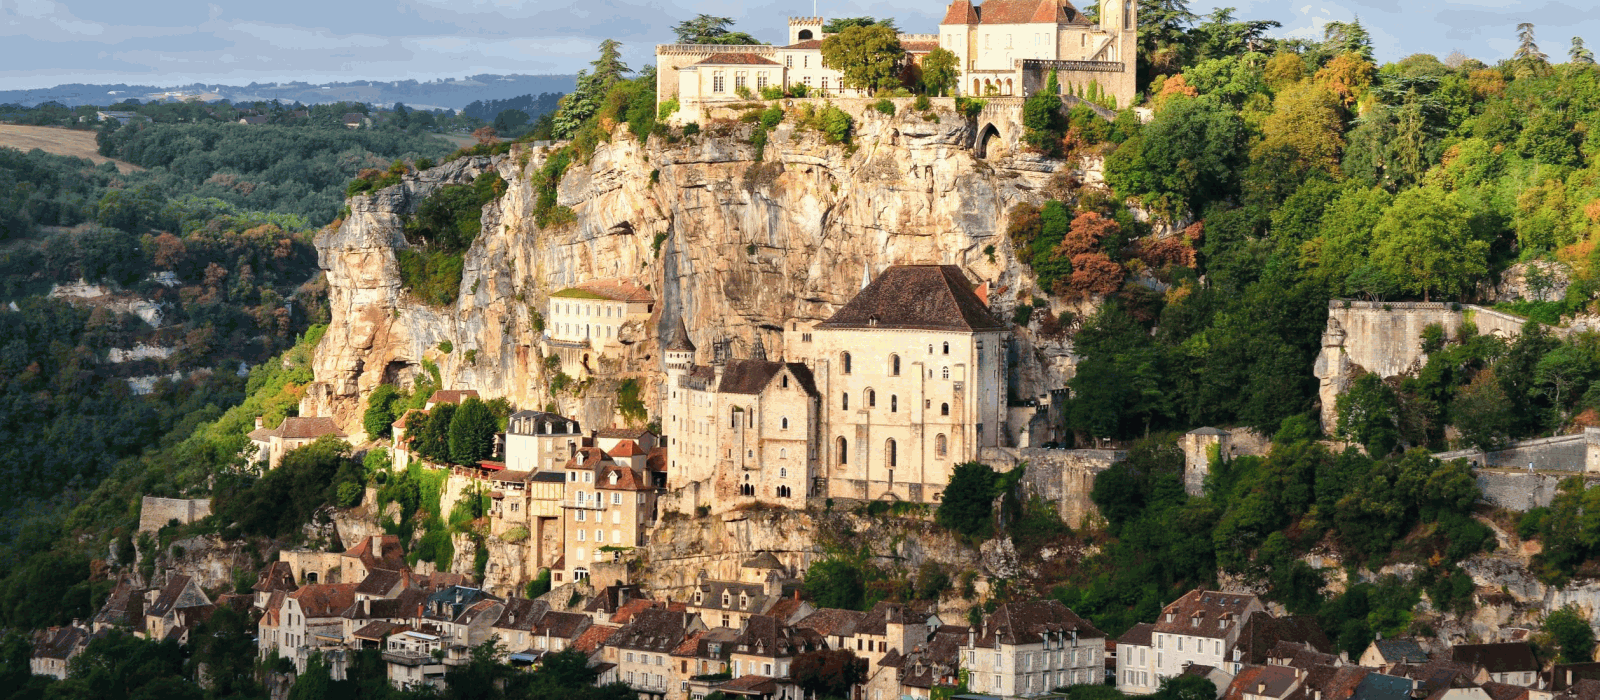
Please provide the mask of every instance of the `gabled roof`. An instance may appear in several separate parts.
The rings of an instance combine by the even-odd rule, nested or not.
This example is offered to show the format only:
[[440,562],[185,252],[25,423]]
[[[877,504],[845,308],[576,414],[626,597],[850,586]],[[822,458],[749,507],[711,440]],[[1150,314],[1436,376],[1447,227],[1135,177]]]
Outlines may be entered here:
[[[1068,0],[986,0],[983,4],[975,8],[980,24],[988,25],[1001,24],[1051,23],[1084,23],[1081,13]],[[945,22],[947,23],[966,24],[971,22]]]
[[144,599],[139,590],[134,586],[132,576],[121,576],[102,607],[95,617],[94,622],[101,625],[122,626],[130,626],[143,620],[143,607]]
[[685,612],[656,609],[648,609],[637,612],[628,623],[608,640],[607,645],[627,649],[663,652],[671,652],[687,634],[690,615]]
[[1257,666],[1243,667],[1221,697],[1225,700],[1239,700],[1246,694],[1257,696],[1276,698],[1283,698],[1293,690],[1298,679],[1297,671],[1293,668],[1277,666]]
[[359,559],[367,569],[380,568],[399,571],[405,568],[404,555],[397,535],[372,535],[362,539],[353,547],[343,552],[340,556]]
[[606,428],[597,430],[595,434],[595,438],[606,439],[624,439],[633,440],[637,442],[643,440],[647,437],[653,437],[649,430],[644,428],[614,428]]
[[[147,616],[163,617],[179,603],[185,591],[192,582],[191,577],[181,574],[173,574],[161,589],[156,599],[146,611]],[[209,603],[209,599],[205,598],[202,590],[199,595],[199,599],[205,603]]]
[[1309,647],[1319,652],[1326,653],[1333,651],[1333,646],[1314,619],[1309,616],[1291,616],[1276,618],[1264,611],[1256,611],[1249,616],[1241,630],[1234,647],[1242,655],[1229,659],[1247,664],[1266,664],[1276,646],[1282,641]]
[[822,608],[796,623],[796,626],[810,629],[824,636],[850,636],[867,614],[863,612],[839,609]]
[[[1410,700],[1411,681],[1405,678],[1385,675],[1380,673],[1370,673],[1360,682],[1350,700]],[[1498,698],[1495,700],[1510,700],[1503,698]]]
[[606,643],[622,627],[606,625],[593,625],[585,630],[576,640],[572,642],[571,647],[586,654],[592,653]]
[[1581,680],[1587,679],[1600,680],[1600,662],[1583,662],[1570,664],[1557,664],[1544,673],[1545,689],[1557,692],[1564,690],[1575,685]]
[[1416,641],[1408,639],[1379,639],[1371,643],[1384,663],[1405,663],[1420,664],[1429,662],[1429,656]]
[[947,12],[940,24],[965,25],[974,25],[979,23],[978,14],[969,0],[955,0],[947,7]]
[[533,633],[537,635],[570,640],[576,638],[591,626],[592,620],[587,614],[555,611],[549,611],[540,616],[532,628]]
[[760,360],[747,359],[728,361],[717,391],[723,393],[758,395],[786,368],[802,389],[812,396],[818,395],[815,385],[815,381],[809,367],[801,363],[783,363]]
[[768,65],[777,66],[776,62],[753,53],[717,53],[697,62],[696,65]]
[[1539,671],[1540,667],[1529,644],[1524,642],[1466,645],[1458,645],[1452,648],[1451,659],[1456,662],[1470,664],[1483,668],[1492,674],[1497,673]]
[[645,451],[641,449],[635,441],[630,439],[625,439],[618,442],[608,453],[612,458],[618,458],[640,456],[646,456]]
[[446,403],[459,404],[469,398],[479,398],[479,391],[472,389],[464,390],[436,390],[426,402],[430,404],[441,403]]
[[303,586],[286,597],[298,602],[302,613],[307,619],[318,618],[339,617],[356,602],[354,596],[358,583],[346,584],[315,584]]
[[88,630],[74,626],[53,627],[40,631],[34,635],[34,646],[32,656],[36,658],[67,660],[77,648],[87,643],[89,636]]
[[975,645],[984,648],[998,648],[999,644],[1016,645],[1038,643],[1048,635],[1088,639],[1103,639],[1106,635],[1057,600],[1037,600],[1002,605],[985,618]]
[[252,590],[259,592],[269,592],[279,590],[285,590],[292,591],[297,587],[291,565],[286,561],[279,560],[272,562],[262,570],[256,583],[252,586]]
[[398,586],[402,585],[405,579],[402,571],[378,568],[371,568],[366,577],[358,585],[355,593],[377,596],[386,596]]
[[[609,278],[588,281],[553,293],[551,297],[601,299],[615,301],[640,302],[653,302],[654,298],[652,294],[631,281],[623,278]],[[740,54],[714,54],[711,58],[722,56],[731,56]]]
[[374,621],[360,628],[351,635],[355,638],[371,641],[381,641],[386,637],[397,632],[408,630],[409,626],[407,625],[382,621]]
[[338,437],[347,437],[329,417],[289,417],[274,431],[277,436],[283,439],[312,439],[328,435],[334,435]]
[[1255,609],[1260,609],[1259,599],[1251,594],[1228,593],[1196,589],[1189,592],[1164,608],[1154,627],[1155,632],[1214,638],[1225,638],[1246,621],[1246,616]]
[[1152,633],[1155,625],[1149,623],[1137,623],[1116,640],[1119,645],[1141,646],[1148,647],[1152,645]]
[[1004,329],[1004,324],[993,315],[973,291],[971,283],[959,267],[951,265],[895,265],[888,268],[827,320],[819,324],[817,328],[846,329],[866,328],[926,330],[967,332]]

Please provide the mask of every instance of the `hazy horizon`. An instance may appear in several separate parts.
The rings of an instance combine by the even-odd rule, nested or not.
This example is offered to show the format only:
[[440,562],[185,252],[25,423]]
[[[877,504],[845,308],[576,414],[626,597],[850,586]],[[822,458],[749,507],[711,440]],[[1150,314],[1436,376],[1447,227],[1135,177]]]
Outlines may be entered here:
[[[788,16],[812,14],[812,5],[777,7],[777,3],[643,2],[636,0],[560,0],[556,2],[404,0],[393,6],[359,2],[340,5],[293,0],[271,3],[179,1],[156,4],[9,0],[0,4],[0,90],[44,89],[70,83],[178,86],[200,83],[241,86],[252,83],[435,80],[482,74],[570,75],[588,64],[600,39],[615,38],[624,42],[624,59],[636,69],[653,62],[653,45],[672,41],[671,25],[700,12],[735,17],[737,27],[769,43],[783,40]],[[1318,38],[1325,23],[1359,18],[1371,33],[1380,63],[1420,52],[1444,56],[1454,50],[1490,63],[1509,56],[1516,46],[1515,25],[1526,20],[1535,23],[1541,49],[1556,62],[1565,61],[1571,37],[1589,35],[1600,43],[1600,6],[1582,10],[1563,2],[1498,2],[1467,0],[1419,5],[1390,0],[1351,0],[1319,3],[1284,0],[1243,0],[1239,2],[1194,2],[1190,8],[1200,15],[1220,6],[1234,6],[1239,19],[1275,19],[1285,25],[1273,35]],[[893,16],[904,31],[935,32],[945,2],[817,0],[816,11],[823,16]]]

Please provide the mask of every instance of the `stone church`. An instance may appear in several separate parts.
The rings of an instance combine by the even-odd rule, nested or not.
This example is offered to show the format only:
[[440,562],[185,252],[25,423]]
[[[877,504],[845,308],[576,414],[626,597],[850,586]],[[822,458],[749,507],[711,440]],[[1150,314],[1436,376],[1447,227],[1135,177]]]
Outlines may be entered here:
[[800,508],[807,496],[938,502],[955,465],[976,458],[979,448],[1000,446],[1006,431],[1005,354],[1010,332],[990,311],[960,267],[945,265],[899,265],[889,267],[828,319],[813,325],[795,322],[784,329],[783,356],[774,362],[758,339],[750,359],[733,359],[727,341],[717,341],[709,366],[695,364],[696,350],[681,323],[665,351],[669,377],[663,394],[670,491],[697,490],[696,500],[719,512],[756,499]]

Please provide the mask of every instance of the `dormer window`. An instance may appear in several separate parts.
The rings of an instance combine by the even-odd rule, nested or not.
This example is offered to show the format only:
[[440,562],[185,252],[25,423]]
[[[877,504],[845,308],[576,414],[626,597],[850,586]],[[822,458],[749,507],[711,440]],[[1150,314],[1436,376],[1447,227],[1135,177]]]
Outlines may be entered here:
[[618,482],[618,476],[617,472],[610,472],[608,479],[610,485],[616,485]]
[[725,607],[730,605],[731,601],[731,596],[725,591],[722,596],[722,605]]

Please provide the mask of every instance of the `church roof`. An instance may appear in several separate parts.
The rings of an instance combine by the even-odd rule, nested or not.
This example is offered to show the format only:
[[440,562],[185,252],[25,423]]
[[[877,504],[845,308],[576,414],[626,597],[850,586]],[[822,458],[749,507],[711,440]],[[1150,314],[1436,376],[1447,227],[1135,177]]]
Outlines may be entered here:
[[753,395],[758,394],[786,367],[803,389],[811,395],[818,395],[813,376],[809,368],[801,363],[782,363],[751,359],[749,360],[731,360],[726,366],[718,389],[719,393],[727,393]]
[[1001,330],[1004,324],[993,316],[974,292],[971,283],[959,267],[951,265],[896,265],[888,268],[830,318],[816,327],[841,329],[864,328],[960,331]]
[[677,324],[674,330],[671,342],[666,346],[665,351],[670,352],[695,352],[696,347],[691,341],[681,314],[680,314],[677,320]]

